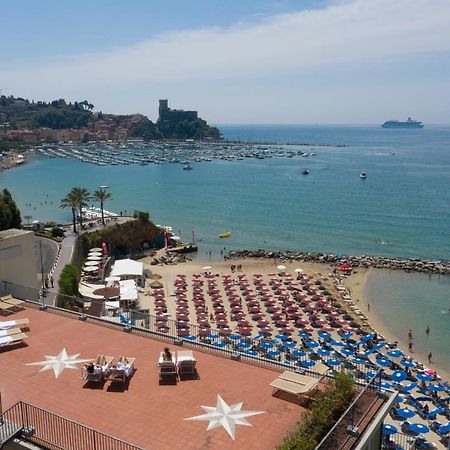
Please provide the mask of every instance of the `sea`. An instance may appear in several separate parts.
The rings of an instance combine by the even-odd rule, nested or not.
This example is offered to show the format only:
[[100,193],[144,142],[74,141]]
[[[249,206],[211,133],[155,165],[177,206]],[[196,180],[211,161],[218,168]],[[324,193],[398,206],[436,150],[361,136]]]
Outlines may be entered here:
[[[226,160],[221,159],[192,164],[193,170],[185,172],[179,164],[98,166],[71,159],[50,158],[34,153],[23,166],[0,172],[0,187],[9,188],[21,211],[24,221],[49,219],[65,223],[71,221],[71,211],[59,208],[60,200],[75,186],[82,186],[92,191],[105,184],[113,195],[104,208],[118,213],[129,214],[136,210],[147,210],[155,223],[169,225],[185,241],[191,241],[193,233],[199,248],[198,257],[212,260],[221,258],[221,253],[234,249],[257,249],[313,251],[359,255],[379,255],[436,259],[450,259],[450,125],[427,125],[422,129],[384,129],[375,124],[366,126],[278,125],[218,125],[226,139],[264,143],[293,144],[284,149],[314,153],[308,157]],[[431,351],[442,367],[450,372],[450,277],[429,277],[419,274],[381,273],[370,277],[366,295],[380,298],[386,327],[395,334],[424,329],[427,324],[433,329],[423,350]],[[231,231],[230,238],[220,239],[217,233]],[[367,179],[360,179],[360,172],[367,172]],[[309,175],[301,174],[306,168]]]

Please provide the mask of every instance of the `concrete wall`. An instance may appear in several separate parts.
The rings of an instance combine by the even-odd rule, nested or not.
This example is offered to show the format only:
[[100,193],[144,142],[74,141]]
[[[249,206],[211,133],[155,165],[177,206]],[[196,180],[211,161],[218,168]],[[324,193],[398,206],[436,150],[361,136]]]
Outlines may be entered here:
[[30,231],[12,229],[0,232],[0,281],[5,281],[23,286],[38,287],[39,285],[37,274],[37,270],[35,252],[35,242],[34,233]]

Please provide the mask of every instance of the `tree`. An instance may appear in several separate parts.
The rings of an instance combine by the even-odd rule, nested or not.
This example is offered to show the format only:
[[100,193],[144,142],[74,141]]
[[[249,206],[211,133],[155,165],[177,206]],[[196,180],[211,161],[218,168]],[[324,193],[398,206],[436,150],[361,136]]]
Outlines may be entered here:
[[0,195],[0,230],[4,230],[12,228],[21,228],[21,219],[20,212],[15,202],[12,198],[11,193],[5,188]]
[[94,192],[94,198],[100,202],[101,214],[102,220],[102,224],[105,225],[104,216],[104,201],[108,199],[111,199],[112,197],[111,193],[107,192],[105,188],[100,188],[100,189]]
[[78,207],[78,203],[72,188],[72,191],[68,194],[61,201],[60,207],[63,208],[71,208],[72,212],[73,228],[73,232],[77,234],[76,221],[76,211]]
[[80,231],[82,230],[83,223],[82,214],[82,209],[87,206],[89,201],[92,199],[91,195],[87,189],[86,188],[78,187],[74,187],[71,192],[73,195],[77,204],[78,210],[79,208]]

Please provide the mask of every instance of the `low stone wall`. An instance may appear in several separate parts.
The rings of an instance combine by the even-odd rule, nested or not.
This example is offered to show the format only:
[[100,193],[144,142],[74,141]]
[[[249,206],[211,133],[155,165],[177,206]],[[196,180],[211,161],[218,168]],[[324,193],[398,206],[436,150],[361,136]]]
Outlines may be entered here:
[[293,261],[322,263],[332,265],[338,265],[345,262],[352,267],[358,267],[369,268],[369,267],[398,270],[410,272],[420,272],[436,274],[450,274],[450,260],[430,260],[415,258],[402,258],[364,255],[360,256],[354,256],[346,255],[345,258],[340,258],[333,254],[308,252],[278,251],[274,251],[260,249],[256,250],[243,250],[229,251],[228,258],[259,258],[276,259],[282,261]]

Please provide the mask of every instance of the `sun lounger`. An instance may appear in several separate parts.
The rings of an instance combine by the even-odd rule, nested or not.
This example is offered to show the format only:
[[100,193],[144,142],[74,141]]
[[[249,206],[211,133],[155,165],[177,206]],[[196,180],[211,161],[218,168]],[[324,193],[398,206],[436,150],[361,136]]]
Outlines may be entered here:
[[175,363],[170,361],[164,361],[160,363],[159,364],[159,375],[160,381],[165,377],[177,377],[177,368]]
[[9,336],[21,333],[21,332],[20,328],[11,328],[9,329],[0,329],[0,337]]
[[134,364],[135,358],[120,356],[118,362],[116,366],[112,366],[109,372],[107,379],[111,381],[119,381],[124,382],[131,376],[134,371]]
[[3,330],[13,328],[19,328],[22,330],[26,330],[30,327],[28,327],[29,323],[29,319],[25,318],[21,319],[19,319],[2,322],[0,322],[0,330]]
[[196,375],[196,361],[191,350],[185,351],[177,351],[177,362],[178,372],[180,377],[186,374],[192,375]]
[[13,335],[9,335],[0,337],[0,347],[15,344],[23,341],[29,337],[25,334],[23,333],[17,333]]
[[110,370],[112,362],[115,358],[111,356],[100,355],[100,353],[93,362],[94,366],[94,372],[89,372],[86,366],[82,368],[82,379],[86,381],[101,382],[109,375]]
[[313,394],[317,389],[318,385],[320,381],[319,379],[306,376],[294,373],[289,371],[285,371],[280,375],[270,384],[274,389],[273,395],[279,391],[283,391],[296,395]]
[[13,314],[15,306],[10,304],[0,301],[0,312],[2,313],[9,314]]
[[22,306],[25,302],[21,300],[16,299],[10,295],[8,295],[0,298],[0,301],[14,306],[17,307],[24,309],[24,307]]

